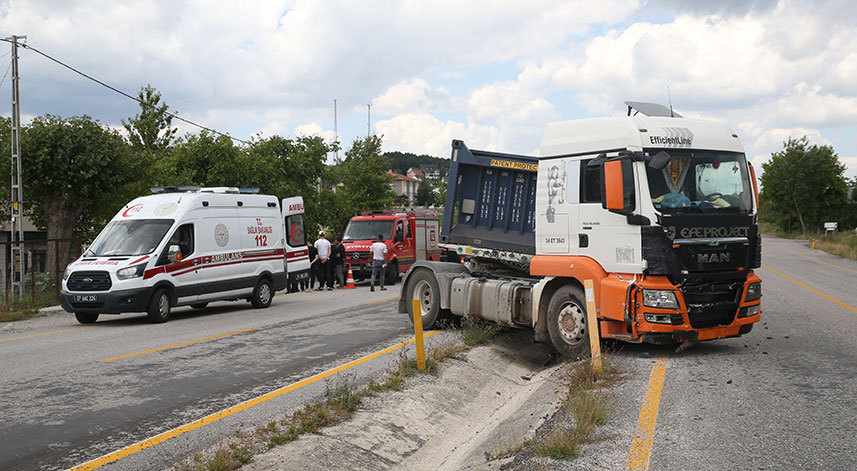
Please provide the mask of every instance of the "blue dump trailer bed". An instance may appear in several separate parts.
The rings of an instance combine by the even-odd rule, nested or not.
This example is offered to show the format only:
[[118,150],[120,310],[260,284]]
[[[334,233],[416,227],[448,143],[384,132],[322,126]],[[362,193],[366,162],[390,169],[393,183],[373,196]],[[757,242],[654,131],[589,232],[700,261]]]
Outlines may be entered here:
[[453,244],[534,255],[535,251],[535,201],[538,157],[470,150],[461,140],[453,140],[452,153],[440,243]]

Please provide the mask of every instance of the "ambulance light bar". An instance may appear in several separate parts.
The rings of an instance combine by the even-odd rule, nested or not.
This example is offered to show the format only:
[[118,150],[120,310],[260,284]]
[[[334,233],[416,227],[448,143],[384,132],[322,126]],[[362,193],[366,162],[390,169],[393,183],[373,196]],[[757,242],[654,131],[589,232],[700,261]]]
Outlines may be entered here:
[[199,191],[201,187],[197,186],[168,186],[164,187],[154,187],[150,188],[151,193],[155,194],[166,193],[190,192]]

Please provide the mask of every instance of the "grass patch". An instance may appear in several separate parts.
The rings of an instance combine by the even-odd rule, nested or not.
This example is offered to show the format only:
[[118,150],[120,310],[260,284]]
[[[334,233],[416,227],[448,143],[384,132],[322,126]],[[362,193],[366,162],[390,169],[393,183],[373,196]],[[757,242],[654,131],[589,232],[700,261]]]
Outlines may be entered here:
[[493,339],[503,328],[496,324],[484,323],[469,319],[464,319],[460,333],[462,341],[466,347],[472,347],[486,343]]
[[559,460],[574,460],[580,455],[580,441],[575,433],[560,429],[553,431],[537,444],[535,448],[536,455],[542,457],[547,457]]
[[[24,297],[20,299],[14,298],[9,293],[9,302],[7,307],[4,297],[0,299],[0,322],[11,322],[28,319],[38,315],[38,310],[44,307],[54,306],[59,304],[52,285],[49,290],[44,291],[36,290],[35,302],[33,302],[32,291],[26,291]],[[27,280],[28,285],[29,287],[29,280]]]
[[[235,432],[229,442],[206,455],[198,453],[175,467],[179,471],[209,471],[234,470],[253,460],[254,454],[295,440],[308,433],[318,433],[325,427],[341,423],[351,417],[365,399],[386,391],[402,391],[407,378],[420,374],[440,375],[440,363],[452,359],[466,361],[464,353],[474,346],[489,342],[503,327],[465,320],[459,331],[461,344],[448,344],[427,350],[425,371],[419,371],[416,359],[408,358],[406,350],[401,350],[399,364],[380,379],[373,379],[360,388],[355,387],[347,377],[341,376],[335,381],[327,384],[324,398],[304,406],[279,420],[260,425],[251,433]],[[511,453],[530,443],[509,447],[506,452]]]

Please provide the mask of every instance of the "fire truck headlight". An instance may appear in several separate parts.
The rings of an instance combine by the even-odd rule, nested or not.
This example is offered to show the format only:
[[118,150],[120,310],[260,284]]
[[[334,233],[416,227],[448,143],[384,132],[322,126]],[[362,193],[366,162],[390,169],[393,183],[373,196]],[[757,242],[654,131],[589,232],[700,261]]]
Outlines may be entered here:
[[134,266],[128,267],[118,270],[116,274],[118,279],[123,280],[135,278],[143,276],[145,269],[146,263],[145,263]]
[[644,306],[648,307],[668,309],[678,309],[678,304],[673,290],[658,290],[644,289],[643,294]]
[[747,286],[747,291],[745,297],[745,302],[754,301],[760,299],[762,294],[761,291],[761,282],[753,283]]

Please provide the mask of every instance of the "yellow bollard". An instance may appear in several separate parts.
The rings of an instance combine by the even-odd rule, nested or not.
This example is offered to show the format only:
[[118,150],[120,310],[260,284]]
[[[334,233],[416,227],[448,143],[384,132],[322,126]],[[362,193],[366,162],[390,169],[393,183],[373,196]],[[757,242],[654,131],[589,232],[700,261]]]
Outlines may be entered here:
[[815,249],[815,247],[816,239],[814,238],[812,239],[811,248],[814,249]]
[[421,371],[425,370],[426,366],[423,332],[421,314],[421,308],[420,301],[416,299],[412,301],[415,333],[415,339],[418,369]]
[[600,342],[600,337],[598,329],[597,311],[594,296],[594,286],[592,280],[584,280],[585,295],[586,299],[587,323],[589,331],[592,365],[593,370],[600,373],[602,369]]

